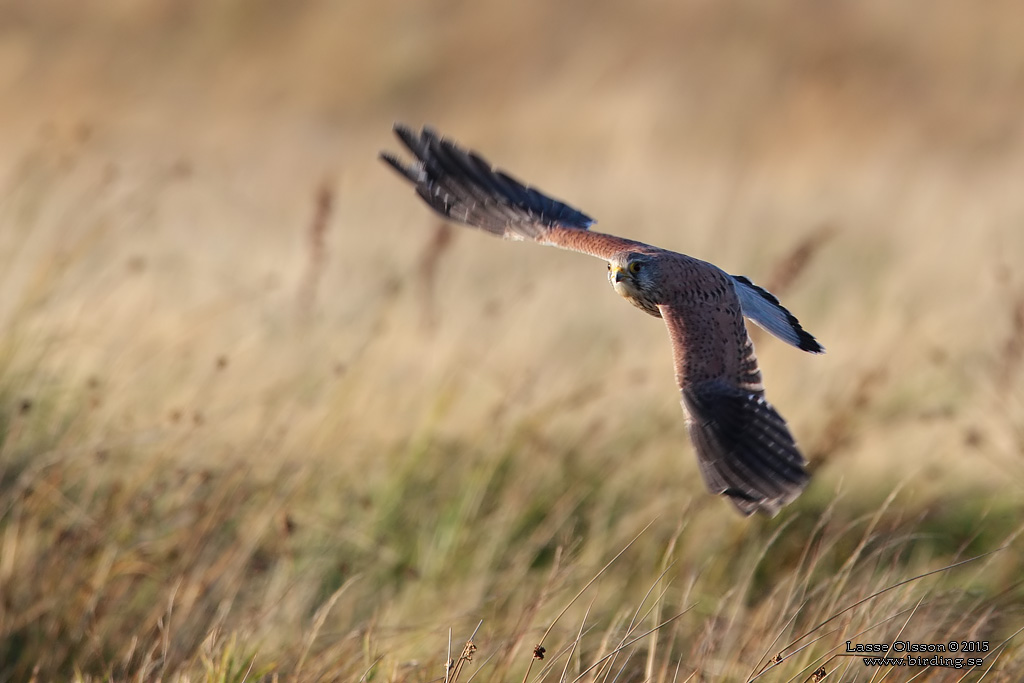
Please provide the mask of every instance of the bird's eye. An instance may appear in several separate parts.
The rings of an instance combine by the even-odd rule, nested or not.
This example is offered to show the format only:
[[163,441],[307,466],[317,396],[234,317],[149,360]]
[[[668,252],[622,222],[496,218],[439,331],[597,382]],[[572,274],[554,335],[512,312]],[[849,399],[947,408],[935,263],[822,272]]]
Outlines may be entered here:
[[628,269],[630,273],[635,275],[640,271],[641,267],[641,262],[635,261],[629,264]]
[[612,267],[612,265],[609,261],[609,263],[607,263],[607,269],[610,271]]

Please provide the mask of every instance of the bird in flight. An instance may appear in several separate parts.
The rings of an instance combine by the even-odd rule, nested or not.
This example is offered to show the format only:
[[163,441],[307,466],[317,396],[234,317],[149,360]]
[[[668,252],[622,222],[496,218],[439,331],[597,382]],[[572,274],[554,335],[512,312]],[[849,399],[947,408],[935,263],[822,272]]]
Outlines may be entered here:
[[381,158],[409,181],[426,204],[444,217],[510,240],[529,240],[598,257],[608,262],[608,280],[615,291],[636,307],[665,321],[673,350],[676,379],[700,470],[709,492],[726,496],[743,515],[761,512],[772,516],[798,496],[809,480],[805,460],[781,415],[765,400],[761,374],[744,321],[745,316],[781,340],[810,353],[824,353],[824,349],[774,296],[745,277],[730,275],[714,265],[680,253],[591,230],[594,219],[493,167],[487,160],[425,127],[419,132],[397,123],[394,132],[416,159],[408,165],[391,153],[381,152]]

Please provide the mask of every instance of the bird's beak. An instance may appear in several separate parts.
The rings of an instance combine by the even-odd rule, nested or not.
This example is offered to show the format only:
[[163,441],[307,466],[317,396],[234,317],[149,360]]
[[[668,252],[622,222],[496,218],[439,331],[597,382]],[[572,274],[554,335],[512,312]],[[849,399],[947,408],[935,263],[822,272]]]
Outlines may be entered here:
[[615,265],[611,269],[616,283],[621,282],[626,279],[629,279],[629,275],[624,269],[619,266]]

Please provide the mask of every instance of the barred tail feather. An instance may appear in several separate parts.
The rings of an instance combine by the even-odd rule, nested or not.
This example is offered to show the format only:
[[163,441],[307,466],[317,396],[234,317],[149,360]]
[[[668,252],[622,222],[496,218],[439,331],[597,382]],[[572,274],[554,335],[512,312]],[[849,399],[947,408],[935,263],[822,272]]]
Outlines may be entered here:
[[743,276],[731,276],[734,282],[734,288],[741,304],[743,315],[776,337],[802,350],[814,353],[824,353],[825,349],[811,334],[804,330],[795,316],[782,306],[778,299],[768,291],[754,284],[750,279]]

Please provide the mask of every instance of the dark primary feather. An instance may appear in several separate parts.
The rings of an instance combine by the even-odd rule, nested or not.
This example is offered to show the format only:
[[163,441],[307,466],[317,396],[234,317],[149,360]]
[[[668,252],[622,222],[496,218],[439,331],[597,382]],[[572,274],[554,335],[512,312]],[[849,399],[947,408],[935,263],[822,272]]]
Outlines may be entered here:
[[731,277],[716,269],[701,269],[702,278],[698,285],[706,292],[719,292],[716,296],[699,303],[687,303],[685,291],[679,304],[659,306],[673,345],[677,380],[688,419],[688,429],[705,483],[712,493],[725,495],[745,515],[759,511],[773,516],[784,505],[796,498],[809,479],[804,467],[806,462],[782,417],[764,398],[762,380],[753,347],[744,325],[742,312],[732,287],[721,287]]
[[436,211],[445,217],[481,228],[495,234],[514,239],[541,239],[546,228],[563,227],[585,230],[596,221],[585,214],[522,183],[503,172],[495,169],[479,155],[467,151],[425,127],[418,133],[403,125],[397,123],[394,128],[397,136],[417,159],[408,166],[393,154],[383,152],[380,157],[414,185],[418,194]]
[[742,513],[748,515],[760,509],[772,515],[797,496],[810,478],[804,468],[806,461],[798,449],[782,417],[761,396],[747,392],[724,381],[712,380],[682,387],[683,402],[690,416],[689,431],[695,445],[701,471],[710,490],[727,496]]

